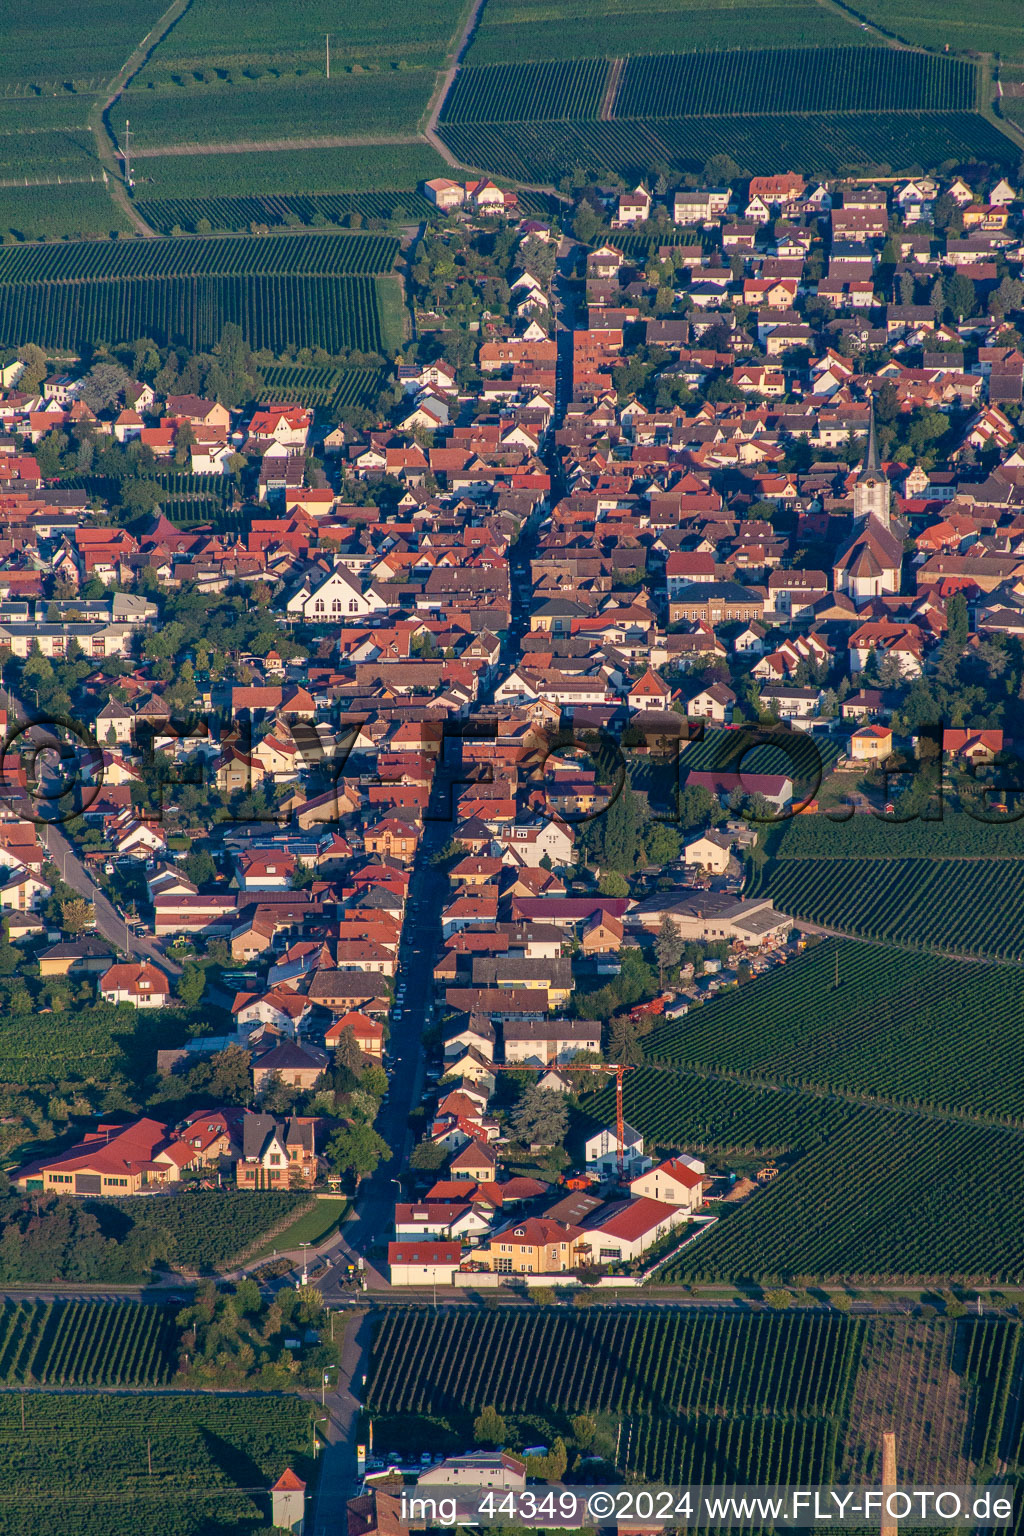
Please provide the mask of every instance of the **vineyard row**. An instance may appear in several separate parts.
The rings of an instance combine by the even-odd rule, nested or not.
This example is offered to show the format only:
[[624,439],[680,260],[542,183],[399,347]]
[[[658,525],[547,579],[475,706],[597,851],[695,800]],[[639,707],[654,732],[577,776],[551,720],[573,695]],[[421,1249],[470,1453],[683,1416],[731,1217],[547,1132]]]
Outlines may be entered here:
[[177,277],[88,282],[0,283],[0,345],[21,345],[31,340],[44,347],[73,350],[84,344],[129,342],[141,337],[198,351],[214,345],[227,321],[238,324],[251,347],[279,353],[291,348],[320,347],[334,353],[348,348],[378,352],[384,347],[375,279],[363,276],[320,277],[316,276],[238,276],[234,277]]
[[231,238],[218,237],[126,242],[83,242],[37,246],[12,246],[0,248],[0,283],[35,282],[69,282],[108,279],[214,276],[328,276],[350,274],[383,274],[392,270],[398,251],[398,240],[386,235],[332,233]]

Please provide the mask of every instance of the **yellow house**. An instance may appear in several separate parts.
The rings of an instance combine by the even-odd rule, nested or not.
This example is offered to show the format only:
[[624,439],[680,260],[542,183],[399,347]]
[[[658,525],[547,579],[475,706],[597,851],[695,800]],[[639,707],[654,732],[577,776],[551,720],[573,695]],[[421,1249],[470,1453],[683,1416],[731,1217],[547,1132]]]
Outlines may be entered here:
[[581,1228],[564,1224],[548,1218],[535,1217],[496,1234],[471,1255],[472,1261],[500,1274],[556,1274],[571,1270],[588,1261],[590,1254],[589,1237]]
[[885,760],[892,752],[892,732],[889,728],[879,725],[865,725],[852,733],[850,741],[850,755],[853,761],[875,763]]

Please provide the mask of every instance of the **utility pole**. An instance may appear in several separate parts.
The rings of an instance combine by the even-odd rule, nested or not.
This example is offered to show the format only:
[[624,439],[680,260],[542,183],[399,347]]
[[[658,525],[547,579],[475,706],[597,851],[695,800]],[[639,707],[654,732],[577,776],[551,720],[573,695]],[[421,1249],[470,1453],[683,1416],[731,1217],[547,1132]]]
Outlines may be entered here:
[[130,159],[130,122],[126,117],[125,124],[125,137],[123,157],[124,176],[127,187],[131,189],[134,185],[131,174]]
[[329,82],[330,78],[330,35],[329,32],[325,34],[326,38],[326,77]]

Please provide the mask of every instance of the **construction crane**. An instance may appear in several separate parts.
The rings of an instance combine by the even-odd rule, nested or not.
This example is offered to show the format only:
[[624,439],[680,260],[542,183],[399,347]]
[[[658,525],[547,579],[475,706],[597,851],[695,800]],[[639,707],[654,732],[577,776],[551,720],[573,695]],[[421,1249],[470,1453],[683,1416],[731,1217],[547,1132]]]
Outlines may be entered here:
[[489,1071],[523,1071],[546,1072],[552,1070],[561,1071],[583,1071],[598,1072],[607,1075],[614,1074],[616,1083],[616,1114],[617,1164],[620,1183],[624,1174],[624,1142],[623,1079],[626,1072],[633,1069],[632,1064],[593,1064],[553,1063],[538,1065],[523,1063],[491,1064]]

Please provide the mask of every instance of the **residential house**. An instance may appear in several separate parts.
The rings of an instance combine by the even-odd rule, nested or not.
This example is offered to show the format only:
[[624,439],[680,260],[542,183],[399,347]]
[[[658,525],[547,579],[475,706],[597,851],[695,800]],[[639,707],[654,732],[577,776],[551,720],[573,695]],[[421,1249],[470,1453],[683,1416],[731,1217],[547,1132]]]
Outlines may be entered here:
[[99,995],[105,1001],[112,1004],[128,1003],[138,1008],[158,1008],[167,1006],[170,1000],[170,988],[166,975],[150,962],[135,963],[120,963],[110,966],[100,979],[98,986]]
[[242,1145],[235,1171],[237,1187],[244,1189],[286,1189],[312,1185],[317,1181],[320,1164],[316,1149],[318,1121],[308,1117],[290,1117],[278,1120],[273,1115],[246,1113],[242,1125]]

